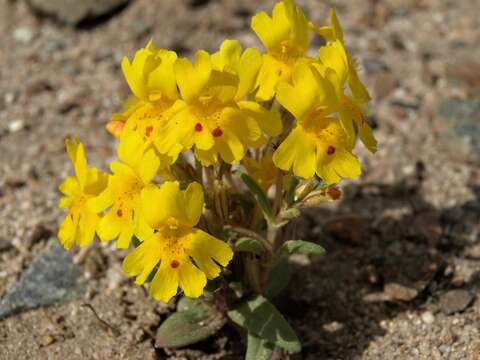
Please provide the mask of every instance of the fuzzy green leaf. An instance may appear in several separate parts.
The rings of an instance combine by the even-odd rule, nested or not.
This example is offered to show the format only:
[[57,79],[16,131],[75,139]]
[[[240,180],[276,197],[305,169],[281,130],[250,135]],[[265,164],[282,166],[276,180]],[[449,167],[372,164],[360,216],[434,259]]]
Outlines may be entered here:
[[240,326],[245,328],[251,333],[267,341],[292,353],[298,352],[302,349],[300,343],[295,333],[288,323],[276,308],[263,296],[259,295],[242,304],[237,308],[229,311],[228,315],[233,322]]
[[224,325],[226,321],[225,317],[212,306],[197,300],[183,298],[178,305],[178,312],[174,313],[163,322],[158,330],[155,338],[157,347],[180,347],[196,343],[206,339],[214,334]]
[[324,248],[319,245],[315,243],[301,240],[290,240],[286,241],[282,247],[282,250],[287,252],[288,254],[301,253],[310,253],[320,255],[325,255],[326,252]]
[[249,332],[247,342],[247,349],[245,357],[245,360],[270,360],[272,356],[275,346],[271,343],[266,340],[259,337]]
[[273,212],[271,204],[267,196],[258,184],[248,175],[237,170],[233,173],[241,179],[253,195],[255,199],[267,217],[271,219]]
[[284,290],[287,286],[290,280],[291,276],[291,271],[290,266],[288,262],[288,257],[284,256],[275,261],[275,262],[270,273],[266,284],[263,293],[268,299],[272,299]]
[[264,252],[265,248],[263,243],[258,239],[250,237],[242,237],[237,240],[234,247],[235,252],[249,252],[253,253],[257,255],[261,255]]

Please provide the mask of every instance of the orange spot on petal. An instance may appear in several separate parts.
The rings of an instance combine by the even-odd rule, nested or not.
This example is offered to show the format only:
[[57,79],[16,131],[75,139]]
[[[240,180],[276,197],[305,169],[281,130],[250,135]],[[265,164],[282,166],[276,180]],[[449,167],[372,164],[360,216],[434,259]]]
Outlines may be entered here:
[[329,146],[327,150],[327,154],[329,155],[333,155],[335,153],[336,149],[334,146]]
[[170,264],[171,267],[174,268],[175,268],[179,267],[180,263],[176,260],[172,260]]
[[219,127],[215,128],[212,132],[212,135],[215,137],[220,137],[223,133],[223,131],[219,128],[221,127]]
[[203,130],[203,127],[201,123],[196,123],[195,128],[194,126],[195,131],[199,132]]
[[123,212],[122,209],[118,209],[116,213],[118,217],[122,217],[123,216]]
[[153,127],[151,126],[147,126],[149,127],[146,127],[145,131],[145,135],[148,137],[150,137],[151,134],[153,130]]

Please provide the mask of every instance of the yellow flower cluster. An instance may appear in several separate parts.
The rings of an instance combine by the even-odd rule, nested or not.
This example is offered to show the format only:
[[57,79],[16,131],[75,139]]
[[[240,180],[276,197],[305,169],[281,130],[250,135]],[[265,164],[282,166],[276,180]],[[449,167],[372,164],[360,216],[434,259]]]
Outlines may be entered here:
[[[118,248],[129,248],[133,235],[142,242],[124,260],[124,270],[142,283],[156,270],[150,289],[155,298],[166,301],[176,294],[179,285],[187,296],[197,297],[201,294],[207,280],[220,275],[220,265],[226,266],[232,257],[232,251],[226,243],[195,227],[201,218],[204,201],[202,172],[228,164],[243,167],[265,192],[272,185],[280,172],[308,179],[316,175],[326,184],[338,183],[342,178],[354,178],[361,174],[360,162],[352,152],[358,135],[365,146],[373,153],[377,148],[371,129],[363,116],[363,108],[370,98],[357,73],[355,61],[347,54],[343,42],[343,33],[335,13],[331,11],[330,26],[317,27],[308,21],[300,8],[291,0],[276,3],[271,16],[262,11],[252,18],[251,26],[267,51],[249,48],[243,50],[237,40],[225,40],[217,52],[210,54],[202,49],[196,52],[194,61],[177,57],[176,52],[157,48],[150,42],[136,53],[132,60],[123,58],[122,69],[132,93],[122,113],[114,114],[106,129],[119,140],[118,159],[110,164],[111,175],[87,167],[83,146],[76,140],[67,140],[67,150],[75,170],[75,177],[68,177],[59,189],[65,194],[59,205],[69,211],[59,230],[59,239],[67,249],[75,243],[81,246],[89,244],[96,233],[102,241],[116,240]],[[307,55],[312,33],[325,38],[325,44],[312,56]],[[196,164],[197,175],[186,184],[178,169],[187,171]],[[193,154],[196,163],[188,163],[188,152]]]

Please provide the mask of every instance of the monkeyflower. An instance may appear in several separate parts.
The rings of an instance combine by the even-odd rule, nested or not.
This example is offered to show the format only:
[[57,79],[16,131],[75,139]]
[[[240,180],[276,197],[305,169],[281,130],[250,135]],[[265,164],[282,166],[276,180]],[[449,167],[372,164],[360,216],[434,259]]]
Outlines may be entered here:
[[133,235],[142,236],[143,231],[149,232],[139,214],[140,204],[140,194],[146,188],[153,186],[151,182],[159,168],[160,162],[153,149],[144,151],[145,145],[139,134],[131,133],[121,138],[118,149],[118,156],[120,161],[111,162],[110,168],[113,173],[108,179],[108,184],[105,190],[95,198],[90,200],[89,208],[96,213],[109,209],[99,222],[97,232],[102,241],[109,241],[117,238],[117,248],[128,248]]
[[136,276],[136,284],[143,284],[157,265],[159,266],[150,286],[150,292],[155,299],[167,302],[176,294],[179,286],[187,296],[195,298],[201,295],[208,279],[215,279],[220,273],[220,268],[218,264],[225,266],[229,263],[233,255],[231,248],[223,241],[195,227],[201,216],[204,204],[204,197],[202,188],[199,183],[191,183],[185,191],[181,191],[177,181],[164,183],[160,188],[152,187],[145,190],[141,197],[142,213],[146,221],[151,228],[155,229],[154,233],[142,238],[142,243],[126,257],[123,263],[123,270],[130,275]]
[[67,213],[59,228],[58,237],[61,243],[66,249],[70,249],[75,242],[81,247],[85,246],[91,243],[94,237],[96,227],[100,219],[98,212],[92,211],[87,206],[90,199],[96,196],[105,189],[107,182],[107,174],[100,172],[95,167],[88,167],[85,155],[84,146],[75,138],[66,140],[66,150],[74,168],[75,176],[68,176],[58,189],[65,195],[60,199],[59,208],[67,208]]
[[287,110],[295,116],[297,123],[295,127],[285,140],[274,153],[273,158],[275,165],[284,170],[292,170],[295,175],[305,178],[309,178],[316,174],[328,184],[338,183],[341,178],[354,178],[361,174],[360,162],[351,152],[354,146],[349,140],[339,121],[333,114],[337,109],[338,100],[332,84],[318,72],[313,65],[298,64],[294,70],[293,79],[293,85],[286,83],[280,84],[277,99]]
[[[163,129],[162,136],[155,140],[155,145],[160,153],[176,158],[180,149],[188,150],[193,148],[196,157],[203,165],[208,166],[217,163],[219,157],[227,163],[232,164],[241,160],[245,155],[247,146],[255,146],[262,142],[262,128],[271,131],[270,135],[277,135],[281,129],[280,120],[276,114],[253,102],[239,99],[249,93],[252,82],[244,79],[252,79],[245,66],[250,66],[252,61],[241,62],[236,66],[228,66],[228,62],[224,60],[225,65],[221,67],[221,61],[223,56],[222,49],[214,63],[210,54],[205,51],[201,50],[196,53],[194,64],[185,58],[178,59],[175,65],[175,73],[182,98],[177,106],[181,109],[171,118]],[[244,75],[240,89],[240,73]]]
[[[266,50],[243,48],[238,40],[226,39],[213,54],[199,49],[192,59],[177,56],[173,51],[156,48],[152,41],[135,53],[132,60],[123,58],[122,70],[131,92],[121,113],[113,115],[106,128],[118,141],[117,160],[111,161],[109,175],[87,166],[83,146],[76,140],[67,140],[67,151],[74,167],[75,176],[69,176],[60,187],[63,194],[59,205],[68,211],[59,228],[59,238],[64,247],[90,245],[96,233],[101,241],[115,241],[118,248],[128,249],[121,268],[139,284],[147,286],[152,297],[165,303],[178,295],[177,311],[166,318],[155,332],[155,346],[170,348],[189,345],[207,338],[229,321],[244,333],[247,360],[276,358],[300,351],[300,343],[293,330],[274,305],[289,281],[289,256],[298,253],[322,256],[321,236],[312,241],[298,240],[294,221],[304,209],[342,199],[341,180],[359,177],[362,167],[354,151],[358,138],[373,153],[378,145],[364,115],[370,97],[359,76],[357,62],[346,52],[343,32],[335,12],[331,11],[329,25],[317,27],[306,19],[304,12],[291,0],[284,0],[275,4],[271,16],[263,11],[253,16],[251,26]],[[310,31],[325,38],[325,44],[311,52]]]
[[271,17],[265,12],[260,12],[253,17],[251,23],[251,27],[263,44],[267,51],[263,56],[263,63],[257,79],[257,88],[256,97],[261,100],[266,101],[272,99],[275,95],[277,84],[282,81],[289,81],[291,77],[294,66],[300,62],[309,62],[313,60],[305,55],[310,45],[309,24],[302,10],[291,0],[285,0],[275,5]]

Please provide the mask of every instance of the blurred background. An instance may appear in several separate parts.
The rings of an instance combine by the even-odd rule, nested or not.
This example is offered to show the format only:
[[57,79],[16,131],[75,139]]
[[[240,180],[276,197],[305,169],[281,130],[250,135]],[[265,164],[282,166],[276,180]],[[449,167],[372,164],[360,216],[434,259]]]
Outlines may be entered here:
[[[335,7],[344,29],[348,49],[360,64],[360,73],[373,97],[367,114],[379,141],[379,152],[373,156],[358,146],[365,173],[358,180],[344,184],[344,198],[339,203],[307,211],[295,224],[297,238],[320,242],[329,252],[324,258],[293,257],[295,287],[291,286],[277,304],[297,330],[305,351],[292,359],[480,359],[480,181],[480,2],[476,0],[341,0],[335,1],[297,0],[316,25],[327,23],[329,7]],[[75,133],[85,145],[90,163],[104,169],[114,154],[114,143],[103,127],[113,113],[119,111],[129,92],[120,70],[121,59],[153,39],[156,46],[173,49],[183,56],[191,56],[197,48],[215,51],[224,38],[238,38],[244,46],[261,46],[249,26],[251,16],[259,10],[271,11],[275,1],[249,0],[0,0],[0,359],[242,359],[242,338],[228,325],[213,338],[186,349],[164,351],[155,345],[155,330],[175,306],[156,303],[140,288],[119,269],[124,253],[111,251],[111,246],[95,245],[88,254],[76,251],[67,254],[55,243],[56,228],[62,214],[57,205],[59,194],[56,187],[71,170],[64,148],[64,137]],[[314,38],[311,45],[318,48],[321,39]]]

